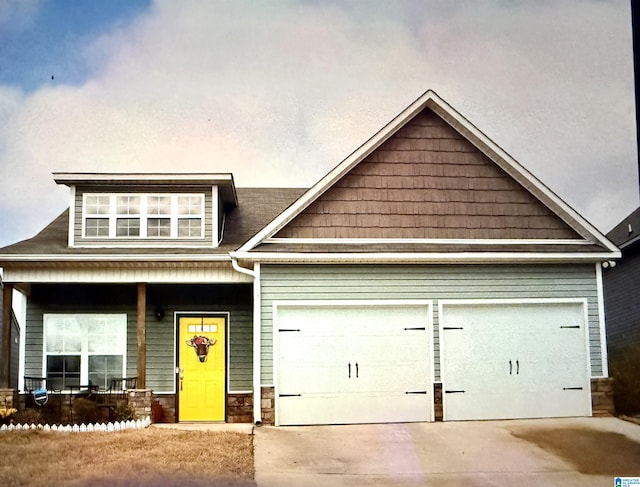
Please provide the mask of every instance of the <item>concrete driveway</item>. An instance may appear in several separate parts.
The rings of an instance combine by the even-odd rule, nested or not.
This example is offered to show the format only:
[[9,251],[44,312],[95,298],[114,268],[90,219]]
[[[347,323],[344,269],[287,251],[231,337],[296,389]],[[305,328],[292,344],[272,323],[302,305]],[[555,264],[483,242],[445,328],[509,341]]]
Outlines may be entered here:
[[640,477],[640,426],[613,418],[572,418],[556,419],[469,422],[297,427],[263,427],[255,429],[255,479],[259,487],[294,486],[401,486],[405,485],[470,486],[614,486],[614,477]]

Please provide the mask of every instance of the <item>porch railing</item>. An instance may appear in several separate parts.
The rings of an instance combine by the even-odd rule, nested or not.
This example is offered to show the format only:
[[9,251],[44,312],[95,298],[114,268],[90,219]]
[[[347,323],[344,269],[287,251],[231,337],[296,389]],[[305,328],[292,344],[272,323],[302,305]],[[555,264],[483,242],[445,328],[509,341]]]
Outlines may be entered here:
[[121,401],[128,402],[128,391],[137,387],[137,377],[123,377],[110,380],[108,389],[100,389],[94,385],[78,385],[70,386],[64,390],[56,389],[49,387],[46,377],[24,376],[24,404],[26,409],[38,409],[47,420],[54,422],[74,421],[74,403],[79,397],[94,402],[97,410],[107,410],[108,420],[113,421],[115,417],[116,409]]

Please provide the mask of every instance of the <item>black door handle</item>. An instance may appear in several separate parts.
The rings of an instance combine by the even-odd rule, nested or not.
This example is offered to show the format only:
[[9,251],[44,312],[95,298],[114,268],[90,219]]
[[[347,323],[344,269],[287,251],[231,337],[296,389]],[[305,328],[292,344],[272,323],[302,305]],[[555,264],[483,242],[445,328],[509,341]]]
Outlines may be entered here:
[[519,362],[520,361],[516,360],[516,365],[517,375],[519,375]]
[[512,375],[512,362],[513,361],[509,360],[509,374]]
[[351,378],[351,365],[349,361],[348,366],[348,378]]
[[358,364],[356,361],[355,365],[356,371],[356,377],[357,379],[359,375],[359,371]]

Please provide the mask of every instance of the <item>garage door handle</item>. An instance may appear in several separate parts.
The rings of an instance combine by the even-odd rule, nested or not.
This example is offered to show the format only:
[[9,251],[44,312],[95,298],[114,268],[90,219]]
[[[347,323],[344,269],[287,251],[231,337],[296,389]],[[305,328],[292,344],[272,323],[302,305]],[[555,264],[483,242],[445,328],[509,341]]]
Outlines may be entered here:
[[359,372],[358,363],[355,363],[356,374],[356,378],[360,377],[359,376]]
[[348,378],[351,378],[351,365],[349,361],[348,366]]
[[512,362],[513,361],[509,360],[509,374],[512,375]]
[[519,375],[519,362],[520,361],[516,360],[516,367],[517,375]]
[[465,390],[445,390],[445,393],[448,394],[452,394],[465,393]]

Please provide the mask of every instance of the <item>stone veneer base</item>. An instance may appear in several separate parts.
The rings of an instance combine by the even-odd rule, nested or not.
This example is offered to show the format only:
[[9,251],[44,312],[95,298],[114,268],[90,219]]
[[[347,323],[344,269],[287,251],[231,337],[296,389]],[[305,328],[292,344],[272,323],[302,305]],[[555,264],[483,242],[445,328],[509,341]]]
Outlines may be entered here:
[[[613,378],[596,378],[591,380],[591,392],[593,416],[614,416],[613,393]],[[227,395],[227,423],[253,423],[253,393],[232,393]],[[275,422],[275,396],[273,387],[262,387],[261,398],[262,424],[272,426]],[[175,406],[176,396],[172,394],[154,395],[153,400],[159,402],[162,408],[162,417],[161,422],[177,422]],[[443,421],[442,383],[434,383],[434,410],[435,414],[434,421]]]

